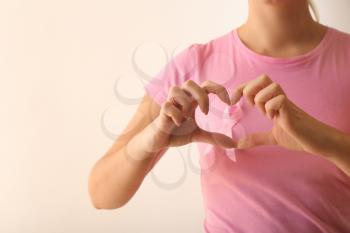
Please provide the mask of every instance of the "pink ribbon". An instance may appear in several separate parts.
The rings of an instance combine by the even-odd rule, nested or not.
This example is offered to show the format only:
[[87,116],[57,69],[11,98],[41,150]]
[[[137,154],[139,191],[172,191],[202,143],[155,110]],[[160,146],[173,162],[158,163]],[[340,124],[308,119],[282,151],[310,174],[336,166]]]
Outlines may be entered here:
[[[243,104],[242,99],[234,105],[228,106],[225,108],[221,116],[220,115],[221,120],[219,122],[218,120],[219,128],[219,133],[223,133],[227,136],[232,138],[235,139],[235,134],[239,133],[244,134],[245,134],[245,130],[244,128],[239,122],[242,118],[244,114],[243,107],[242,109]],[[225,152],[228,158],[235,162],[237,161],[236,156],[236,149],[234,148],[232,149],[225,149]],[[203,144],[204,151],[201,153],[205,154],[212,153],[216,154],[216,152],[212,150],[214,149],[212,145],[207,144]]]
[[[228,136],[234,138],[234,128],[239,125],[237,125],[237,124],[243,116],[242,102],[242,98],[239,102],[234,105],[228,106],[225,109],[223,115],[223,122],[221,130]],[[226,154],[231,160],[235,162],[237,161],[236,157],[235,148],[231,149],[226,149]]]

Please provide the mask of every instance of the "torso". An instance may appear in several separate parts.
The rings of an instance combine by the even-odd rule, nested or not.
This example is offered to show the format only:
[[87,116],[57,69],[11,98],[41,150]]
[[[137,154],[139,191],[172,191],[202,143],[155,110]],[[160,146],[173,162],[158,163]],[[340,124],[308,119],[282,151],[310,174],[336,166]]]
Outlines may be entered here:
[[[202,189],[206,212],[205,225],[206,232],[251,232],[268,233],[301,232],[315,233],[324,232],[350,232],[350,178],[335,166],[320,156],[291,151],[277,146],[262,146],[247,150],[239,150],[227,151],[205,144],[198,143],[200,154]],[[350,133],[350,71],[350,36],[334,29],[330,28],[320,45],[307,54],[289,59],[277,59],[256,54],[248,49],[239,39],[235,30],[221,37],[197,46],[197,58],[198,66],[193,77],[197,82],[209,79],[222,84],[230,91],[239,84],[255,78],[263,73],[268,74],[270,78],[281,85],[290,100],[312,116],[342,131]],[[199,125],[209,130],[233,132],[233,137],[241,137],[249,133],[270,130],[273,124],[256,109],[243,102],[243,116],[239,122],[228,131],[221,118],[225,105],[216,96],[210,96],[210,113],[206,116],[196,109],[196,118]],[[236,163],[228,157],[229,153],[235,153]]]

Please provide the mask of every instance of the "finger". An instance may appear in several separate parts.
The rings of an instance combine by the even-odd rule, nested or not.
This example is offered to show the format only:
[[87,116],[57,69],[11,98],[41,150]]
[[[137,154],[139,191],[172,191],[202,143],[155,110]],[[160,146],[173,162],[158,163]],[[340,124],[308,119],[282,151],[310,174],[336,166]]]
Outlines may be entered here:
[[191,80],[188,80],[183,84],[182,89],[189,94],[195,99],[199,106],[202,112],[203,112],[206,114],[208,113],[209,109],[209,100],[208,95],[205,90],[201,88],[198,84]]
[[163,105],[161,111],[163,113],[168,117],[172,119],[173,122],[178,126],[180,126],[182,123],[184,118],[182,113],[181,110],[174,106],[174,104],[168,101],[166,101]]
[[191,111],[193,98],[190,98],[180,87],[176,86],[172,86],[169,92],[168,101],[174,102],[174,101],[180,105],[180,108],[178,105],[178,107],[182,112],[185,118],[187,118],[191,115]]
[[256,94],[261,90],[272,83],[271,79],[266,75],[263,75],[261,76],[247,84],[243,90],[243,95],[247,100],[247,101],[253,105],[254,105],[254,99]]
[[255,95],[254,102],[255,104],[258,108],[263,114],[266,114],[265,105],[266,101],[267,102],[274,97],[278,95],[283,94],[283,91],[279,84],[275,83],[271,83],[271,84],[261,90]]
[[235,148],[237,146],[236,142],[232,140],[233,139],[223,134],[218,133],[214,132],[210,132],[200,128],[198,128],[193,134],[191,140],[191,142],[199,142],[211,144],[217,146],[228,149],[233,148]]
[[231,105],[233,105],[237,103],[241,98],[243,95],[243,91],[245,87],[248,84],[244,83],[240,85],[233,91],[232,97],[231,95],[230,99]]
[[202,88],[208,93],[212,93],[216,95],[225,103],[229,105],[231,104],[230,98],[228,93],[225,87],[210,80],[205,80],[201,85]]
[[234,92],[231,102],[234,104],[243,96],[245,97],[250,104],[254,105],[254,98],[255,96],[259,91],[267,86],[272,83],[272,81],[268,76],[264,74],[253,80],[252,80],[245,84],[240,85]]
[[239,140],[237,144],[237,148],[240,149],[247,149],[252,148],[257,146],[268,145],[272,145],[276,144],[276,142],[273,136],[272,131],[268,131],[270,132],[255,133],[247,136]]
[[285,102],[287,98],[286,97],[284,94],[282,94],[270,99],[267,103],[266,101],[265,108],[266,112],[270,120],[273,120],[275,114],[277,114],[280,110]]

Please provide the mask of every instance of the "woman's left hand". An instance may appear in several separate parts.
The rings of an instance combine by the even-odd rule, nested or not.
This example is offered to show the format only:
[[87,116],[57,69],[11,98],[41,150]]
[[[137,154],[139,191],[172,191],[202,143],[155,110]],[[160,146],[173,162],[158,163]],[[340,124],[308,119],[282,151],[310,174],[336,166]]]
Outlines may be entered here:
[[244,96],[248,102],[255,106],[266,116],[273,121],[273,127],[271,131],[267,132],[259,132],[246,136],[238,141],[238,149],[245,149],[261,145],[278,145],[293,150],[315,153],[322,151],[322,147],[327,146],[326,137],[323,136],[330,132],[327,126],[309,115],[289,100],[280,85],[274,82],[266,75],[262,75],[256,79],[250,81],[237,87],[231,98],[231,103],[235,104],[240,98]]

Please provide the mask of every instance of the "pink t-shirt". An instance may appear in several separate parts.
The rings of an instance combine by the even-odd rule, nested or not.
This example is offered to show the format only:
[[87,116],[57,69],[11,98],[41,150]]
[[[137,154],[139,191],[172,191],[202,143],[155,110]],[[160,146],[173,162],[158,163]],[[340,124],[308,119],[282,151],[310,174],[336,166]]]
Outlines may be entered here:
[[[350,232],[350,178],[333,164],[321,156],[287,150],[278,146],[262,146],[244,150],[226,150],[203,143],[197,143],[200,156],[202,192],[205,211],[204,227],[205,232],[216,233],[230,232],[239,233],[288,233],[292,232],[319,233],[341,233]],[[239,38],[236,29],[202,44],[192,44],[174,57],[145,87],[146,92],[160,105],[166,100],[169,88],[174,85],[180,85],[186,80],[191,79],[199,84],[208,79],[224,85],[231,94],[238,84],[251,80],[264,73],[281,85],[289,99],[305,111],[317,119],[344,132],[350,133],[350,35],[330,27],[325,36],[318,46],[306,54],[290,58],[276,58],[260,55],[249,49]],[[204,115],[198,107],[195,113],[198,124],[203,128],[238,138],[250,133],[270,130],[273,123],[261,114],[257,109],[247,104],[243,98],[235,107],[240,109],[228,118],[225,114],[226,105],[213,95],[209,95],[210,100],[209,115]]]

